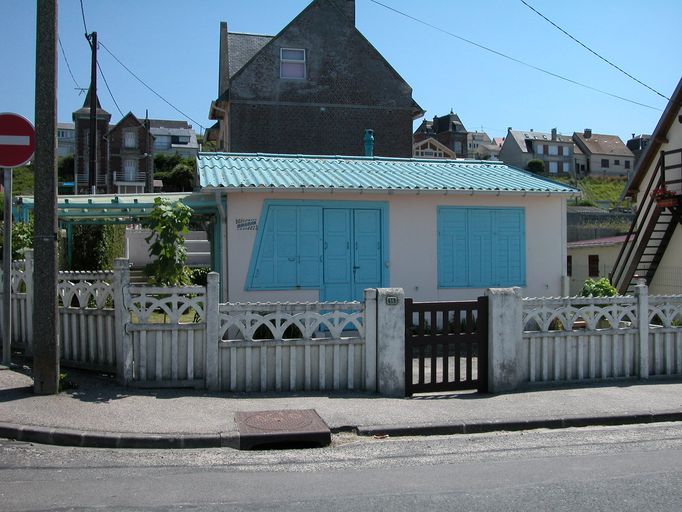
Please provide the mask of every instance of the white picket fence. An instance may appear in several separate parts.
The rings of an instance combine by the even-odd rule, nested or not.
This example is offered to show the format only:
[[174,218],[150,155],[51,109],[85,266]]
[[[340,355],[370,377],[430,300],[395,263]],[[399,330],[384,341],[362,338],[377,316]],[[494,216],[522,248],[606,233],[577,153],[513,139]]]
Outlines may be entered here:
[[527,381],[532,383],[591,381],[633,377],[666,376],[682,376],[682,296],[647,296],[646,287],[640,287],[636,297],[523,299],[523,338],[527,351]]

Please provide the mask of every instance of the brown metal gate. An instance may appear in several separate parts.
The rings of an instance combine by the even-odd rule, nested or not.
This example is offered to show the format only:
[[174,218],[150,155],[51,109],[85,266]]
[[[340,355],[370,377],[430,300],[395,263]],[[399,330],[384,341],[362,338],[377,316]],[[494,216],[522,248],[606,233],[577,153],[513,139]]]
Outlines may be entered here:
[[414,302],[409,298],[405,298],[405,311],[406,341],[405,350],[406,396],[417,393],[474,389],[487,392],[488,304],[487,296],[474,301],[444,302]]

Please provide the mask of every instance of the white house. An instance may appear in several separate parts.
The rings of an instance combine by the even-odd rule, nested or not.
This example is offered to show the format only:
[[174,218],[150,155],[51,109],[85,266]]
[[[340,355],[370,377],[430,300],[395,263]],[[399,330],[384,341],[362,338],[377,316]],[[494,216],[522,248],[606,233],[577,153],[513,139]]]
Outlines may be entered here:
[[401,287],[416,300],[459,300],[481,296],[486,288],[520,286],[526,296],[555,296],[567,292],[566,263],[566,201],[576,190],[498,162],[448,160],[210,153],[199,153],[197,171],[203,194],[212,193],[221,211],[220,234],[222,249],[223,297],[230,301],[331,301],[360,300],[366,287]]
[[632,289],[633,281],[638,277],[646,280],[652,294],[682,294],[682,92],[682,80],[680,80],[646,148],[638,161],[625,195],[632,197],[637,206],[637,213],[624,247],[612,270],[612,282],[622,293]]

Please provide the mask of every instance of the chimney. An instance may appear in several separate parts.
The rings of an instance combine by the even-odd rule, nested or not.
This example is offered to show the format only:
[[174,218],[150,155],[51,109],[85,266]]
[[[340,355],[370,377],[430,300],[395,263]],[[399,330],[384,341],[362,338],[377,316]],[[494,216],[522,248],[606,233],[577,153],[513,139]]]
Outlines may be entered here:
[[530,132],[533,132],[533,128],[532,129],[531,127]]
[[228,31],[227,22],[222,21],[220,24],[219,51],[219,83],[218,98],[222,95],[224,91],[228,89],[230,76],[229,75],[229,64]]
[[355,26],[355,15],[356,11],[355,6],[355,0],[331,0],[331,3],[335,4],[335,6],[341,10],[352,23]]
[[508,133],[512,131],[512,127],[508,127],[507,129]]
[[557,139],[557,130],[556,128],[552,128],[551,133],[551,139],[552,141],[556,141]]
[[584,129],[584,138],[587,139],[591,138],[592,134],[592,130],[588,128]]
[[372,129],[365,129],[364,138],[365,157],[374,157],[374,133]]
[[632,133],[632,137],[630,138],[634,139],[636,134],[634,133]]

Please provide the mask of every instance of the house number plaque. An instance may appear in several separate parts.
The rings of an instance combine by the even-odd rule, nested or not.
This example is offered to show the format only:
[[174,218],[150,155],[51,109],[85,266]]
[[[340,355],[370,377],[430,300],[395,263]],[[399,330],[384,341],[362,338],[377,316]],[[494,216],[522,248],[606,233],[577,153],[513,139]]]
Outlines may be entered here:
[[386,305],[389,305],[394,306],[399,304],[399,298],[396,296],[391,295],[387,295],[385,301],[386,301]]

